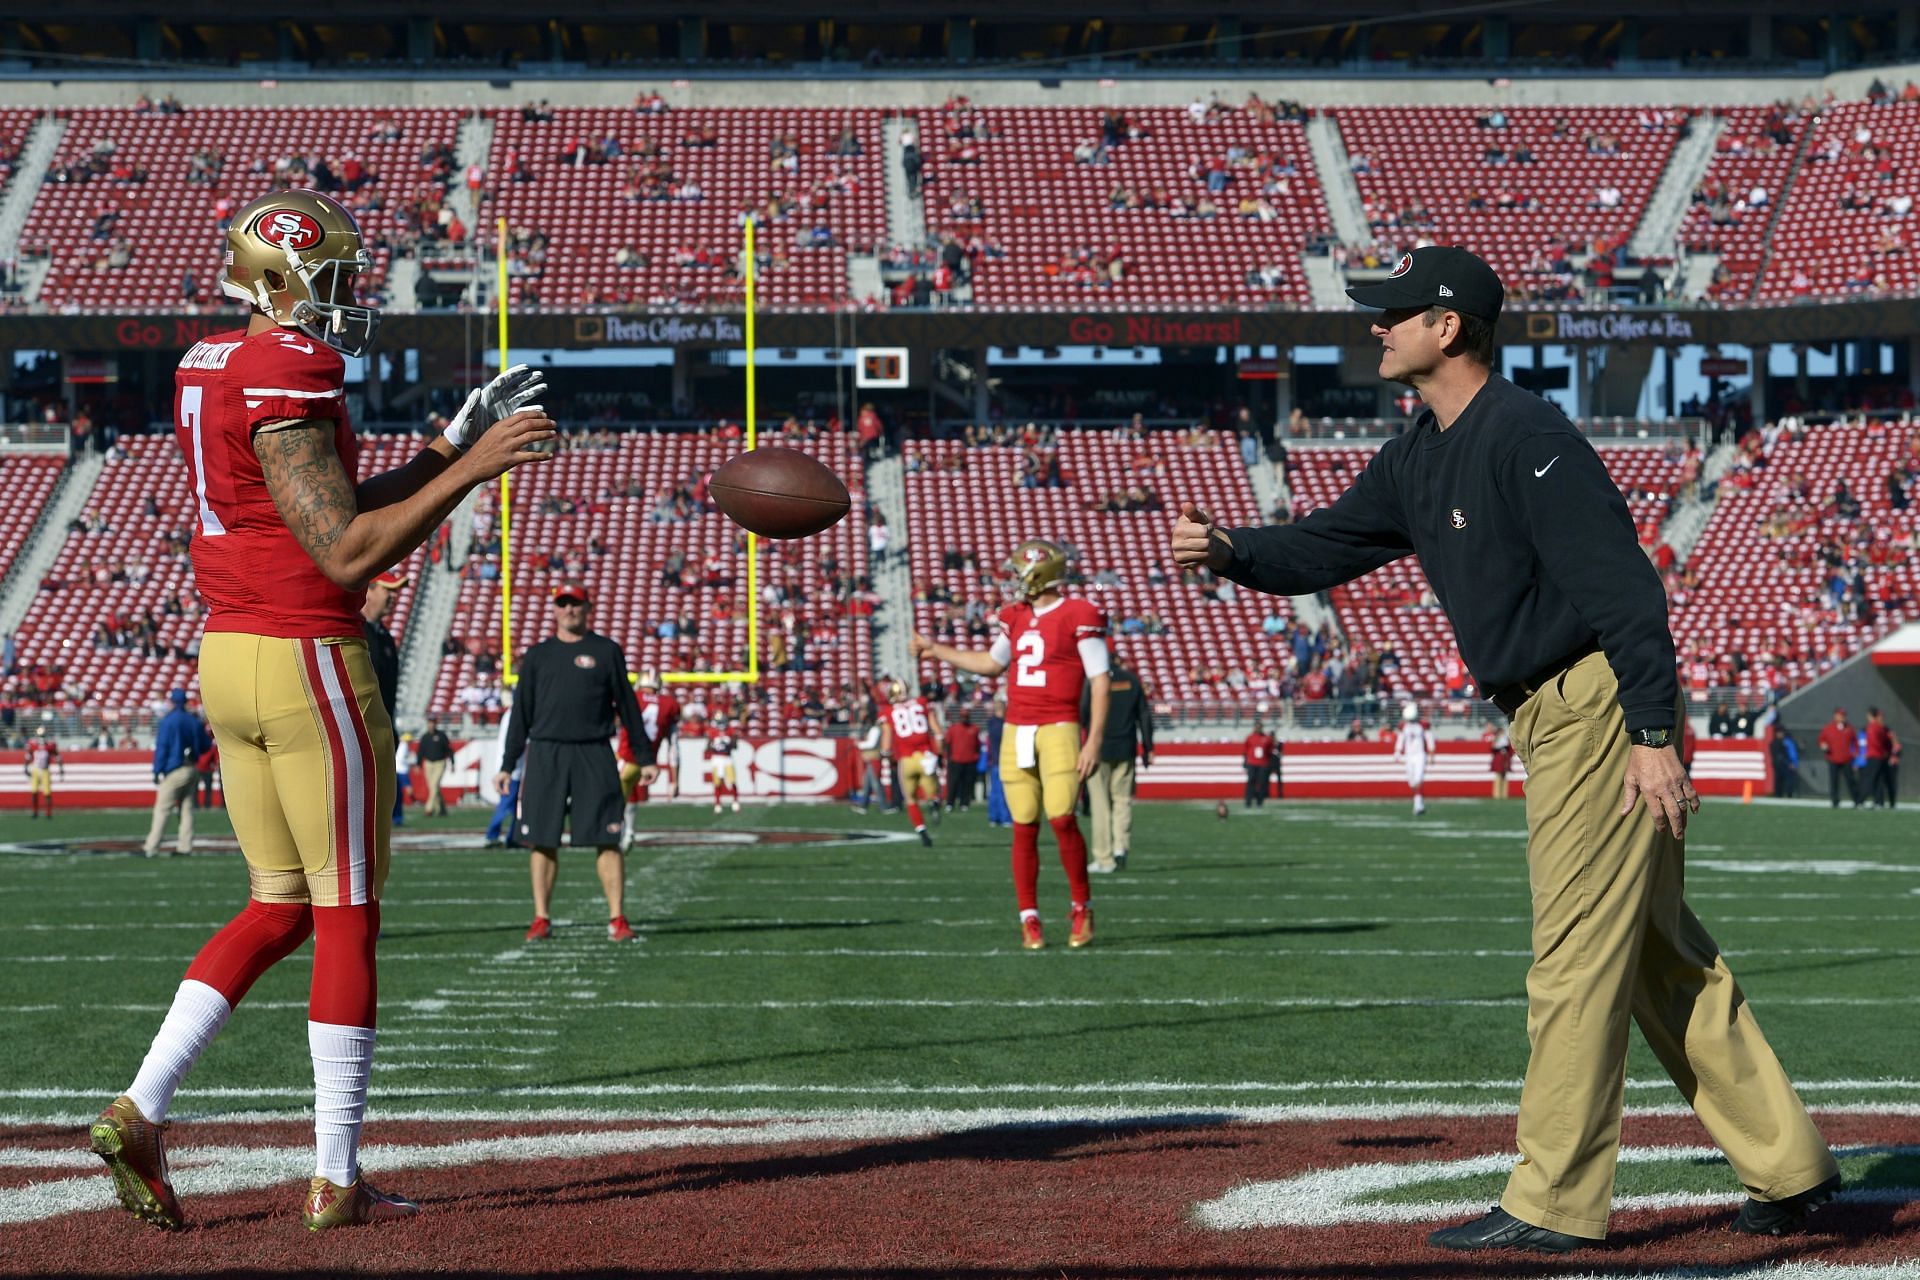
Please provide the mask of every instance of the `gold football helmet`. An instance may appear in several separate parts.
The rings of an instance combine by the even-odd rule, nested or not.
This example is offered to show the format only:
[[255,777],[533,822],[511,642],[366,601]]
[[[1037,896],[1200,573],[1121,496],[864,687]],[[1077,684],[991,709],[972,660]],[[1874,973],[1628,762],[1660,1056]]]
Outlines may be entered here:
[[887,695],[889,703],[895,704],[905,701],[909,695],[907,688],[902,681],[895,679],[890,682],[887,687]]
[[661,681],[656,671],[649,667],[630,674],[630,681],[638,688],[653,691],[658,690],[661,686]]
[[336,201],[309,190],[274,192],[251,201],[236,213],[229,227],[221,287],[225,296],[247,302],[282,325],[292,327],[348,355],[361,356],[371,348],[380,317],[377,309],[359,305],[354,292],[355,276],[372,271],[372,261],[354,217]]
[[1031,601],[1047,591],[1064,585],[1067,571],[1067,558],[1063,548],[1046,540],[1030,539],[1019,544],[1005,567],[1012,576],[1006,588],[1009,598]]

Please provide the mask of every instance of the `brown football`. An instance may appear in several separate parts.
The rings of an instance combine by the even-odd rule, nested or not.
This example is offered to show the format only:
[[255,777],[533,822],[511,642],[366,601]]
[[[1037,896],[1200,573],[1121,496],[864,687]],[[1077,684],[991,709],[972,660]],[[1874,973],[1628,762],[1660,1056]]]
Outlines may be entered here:
[[712,474],[708,491],[715,504],[737,524],[760,536],[782,540],[810,537],[837,523],[851,509],[848,489],[834,472],[803,452],[777,447],[765,447],[737,454]]

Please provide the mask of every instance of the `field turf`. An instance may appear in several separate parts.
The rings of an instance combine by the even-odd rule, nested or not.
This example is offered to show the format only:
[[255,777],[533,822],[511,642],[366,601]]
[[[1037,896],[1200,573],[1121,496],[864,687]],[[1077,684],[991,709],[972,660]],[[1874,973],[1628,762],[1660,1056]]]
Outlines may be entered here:
[[[1142,805],[1126,872],[1095,879],[1097,942],[1084,952],[1065,947],[1066,884],[1044,839],[1041,900],[1051,946],[1037,955],[1020,950],[1007,868],[1007,836],[976,810],[947,818],[927,851],[893,818],[828,807],[751,807],[740,816],[665,805],[644,811],[657,841],[629,857],[627,913],[640,940],[611,944],[588,855],[563,853],[552,941],[522,941],[530,914],[525,854],[477,848],[476,813],[404,827],[383,900],[380,1037],[368,1138],[371,1166],[383,1141],[421,1141],[409,1125],[626,1126],[831,1121],[880,1134],[989,1126],[1338,1123],[1381,1136],[1371,1159],[1425,1157],[1400,1144],[1408,1131],[1432,1137],[1435,1160],[1510,1154],[1511,1114],[1526,1060],[1527,895],[1521,806],[1460,801],[1414,821],[1402,804],[1280,804],[1220,821],[1206,806]],[[1850,1181],[1873,1190],[1912,1257],[1920,1170],[1915,964],[1920,955],[1920,815],[1721,801],[1703,812],[1689,842],[1689,901],[1717,939],[1809,1105],[1838,1117]],[[145,830],[144,814],[62,812],[52,823],[0,817],[0,1022],[7,1030],[0,1119],[0,1174],[37,1160],[76,1181],[90,1170],[8,1150],[54,1151],[129,1080],[194,950],[244,901],[245,872],[231,851],[149,860],[119,850]],[[304,1033],[310,946],[262,978],[181,1092],[173,1115],[182,1132],[250,1125],[297,1149],[312,1093]],[[1623,1162],[1617,1196],[1677,1204],[1739,1190],[1717,1158],[1677,1154]],[[1488,1204],[1504,1179],[1499,1169],[1443,1166],[1376,1193],[1380,1222],[1429,1202]],[[1636,1033],[1626,1100],[1656,1145],[1704,1142]],[[1191,1223],[1208,1184],[1190,1168],[1165,1191],[1174,1223]],[[0,1223],[52,1220],[19,1202],[34,1176],[0,1177]],[[61,1261],[18,1240],[0,1248],[0,1269],[64,1270]],[[1168,1266],[1168,1274],[1262,1274],[1224,1256]],[[1103,1274],[1051,1253],[1007,1274]],[[761,830],[826,833],[831,843],[754,843]],[[827,1252],[807,1265],[820,1276],[873,1259]],[[1223,1166],[1216,1195],[1251,1179]],[[987,1250],[964,1269],[995,1275]],[[898,1274],[945,1274],[921,1259]],[[226,834],[217,812],[201,829]]]

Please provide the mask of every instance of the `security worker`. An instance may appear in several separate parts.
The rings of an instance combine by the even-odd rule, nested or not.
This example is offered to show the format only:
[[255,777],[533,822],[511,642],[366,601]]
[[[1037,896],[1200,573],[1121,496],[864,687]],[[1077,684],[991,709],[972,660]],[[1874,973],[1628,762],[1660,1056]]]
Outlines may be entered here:
[[[1129,850],[1133,800],[1136,787],[1136,757],[1147,767],[1152,764],[1153,728],[1151,708],[1139,676],[1124,666],[1116,654],[1110,669],[1109,713],[1097,764],[1086,785],[1093,813],[1089,872],[1103,874],[1125,870]],[[1084,726],[1090,718],[1090,690],[1082,696],[1081,720]]]
[[1461,1250],[1568,1251],[1605,1237],[1619,1143],[1629,1012],[1751,1195],[1732,1226],[1761,1235],[1796,1231],[1839,1187],[1838,1166],[1769,1046],[1715,943],[1683,901],[1684,825],[1699,803],[1674,746],[1682,712],[1663,588],[1637,544],[1632,517],[1596,452],[1555,407],[1495,374],[1494,330],[1504,296],[1498,277],[1480,258],[1459,247],[1428,246],[1404,255],[1385,282],[1348,290],[1357,303],[1382,310],[1370,330],[1382,342],[1381,377],[1412,386],[1427,406],[1409,432],[1388,441],[1340,500],[1292,526],[1223,530],[1191,503],[1184,504],[1171,538],[1175,561],[1272,594],[1314,594],[1408,555],[1418,555],[1478,684],[1510,719],[1511,738],[1527,769],[1528,867],[1534,911],[1528,1018],[1531,1052],[1516,1125],[1520,1155],[1499,1206],[1481,1219],[1432,1234],[1431,1244]]
[[390,719],[395,711],[400,665],[398,645],[385,621],[392,608],[396,593],[408,585],[410,579],[398,569],[381,574],[369,583],[362,609],[363,627],[377,684]]
[[506,795],[523,751],[527,754],[516,827],[521,841],[531,846],[530,864],[535,916],[526,936],[530,942],[551,936],[550,898],[557,875],[557,854],[563,827],[570,821],[574,847],[596,846],[598,875],[610,909],[609,939],[628,942],[634,935],[623,913],[624,867],[622,847],[623,797],[611,742],[616,718],[625,727],[645,785],[655,774],[655,749],[645,730],[620,645],[586,629],[592,596],[584,585],[566,584],[553,590],[556,635],[532,647],[522,660],[495,789]]

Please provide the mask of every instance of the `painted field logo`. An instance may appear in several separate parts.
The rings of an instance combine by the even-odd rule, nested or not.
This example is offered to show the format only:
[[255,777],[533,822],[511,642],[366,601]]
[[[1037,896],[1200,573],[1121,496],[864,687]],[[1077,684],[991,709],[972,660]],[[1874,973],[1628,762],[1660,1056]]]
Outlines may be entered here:
[[[1500,1190],[1517,1157],[1509,1152],[1451,1160],[1366,1163],[1312,1171],[1277,1181],[1249,1183],[1193,1207],[1193,1218],[1200,1225],[1218,1230],[1376,1223],[1427,1223],[1479,1216]],[[1619,1149],[1623,1184],[1661,1185],[1669,1190],[1615,1193],[1613,1214],[1698,1207],[1737,1207],[1747,1198],[1743,1190],[1726,1190],[1729,1179],[1724,1157],[1713,1147],[1630,1146]],[[1920,1198],[1920,1145],[1869,1145],[1835,1149],[1849,1187],[1835,1203],[1905,1205]]]

